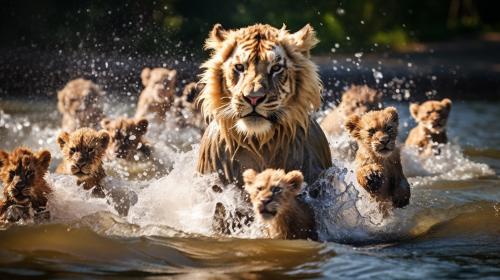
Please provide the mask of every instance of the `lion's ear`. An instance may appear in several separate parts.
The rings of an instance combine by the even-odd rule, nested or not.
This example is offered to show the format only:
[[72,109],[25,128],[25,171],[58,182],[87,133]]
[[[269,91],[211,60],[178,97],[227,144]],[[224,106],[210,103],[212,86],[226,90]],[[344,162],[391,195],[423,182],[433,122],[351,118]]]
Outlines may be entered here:
[[47,171],[51,160],[51,154],[50,152],[46,150],[44,150],[37,152],[35,155],[37,159],[37,162],[41,169],[45,172]]
[[68,133],[64,131],[60,133],[57,139],[57,143],[58,143],[61,149],[63,149],[63,148],[68,141],[69,139],[69,133]]
[[418,115],[419,105],[415,103],[411,103],[413,104],[410,104],[409,110],[411,115],[414,119],[418,121]]
[[98,133],[98,139],[100,144],[103,149],[107,149],[110,140],[110,136],[107,131],[103,130],[100,130]]
[[360,132],[359,126],[361,119],[361,117],[357,115],[351,115],[351,116],[347,118],[344,125],[347,131],[355,138],[359,138],[359,130]]
[[319,41],[316,36],[316,33],[312,26],[308,24],[306,24],[302,29],[296,32],[291,35],[292,42],[295,46],[297,50],[308,56],[310,51]]
[[109,130],[111,122],[112,122],[112,120],[108,118],[103,118],[100,123],[101,127],[104,129],[105,129]]
[[2,168],[7,165],[8,165],[9,159],[9,154],[3,150],[0,150],[0,168]]
[[451,109],[452,101],[450,99],[446,98],[441,101],[441,102],[445,107],[448,111],[449,110]]
[[285,175],[285,179],[287,183],[294,192],[300,191],[304,178],[302,173],[299,171],[295,170],[289,172]]
[[244,171],[242,175],[245,185],[251,185],[254,181],[257,174],[258,173],[254,170],[252,169],[248,169]]
[[141,118],[143,119],[140,119],[136,122],[137,128],[138,133],[142,134],[143,136],[147,131],[149,123],[147,119]]
[[214,50],[218,49],[227,38],[228,34],[228,31],[227,31],[223,28],[221,24],[217,23],[218,24],[215,24],[211,31],[210,30],[209,36],[205,43],[205,49],[210,50]]
[[390,121],[394,122],[398,122],[399,121],[399,117],[398,112],[396,108],[391,106],[384,109],[384,112],[389,115]]
[[146,67],[142,70],[141,74],[141,78],[143,86],[146,87],[148,84],[151,74],[151,69],[147,67]]

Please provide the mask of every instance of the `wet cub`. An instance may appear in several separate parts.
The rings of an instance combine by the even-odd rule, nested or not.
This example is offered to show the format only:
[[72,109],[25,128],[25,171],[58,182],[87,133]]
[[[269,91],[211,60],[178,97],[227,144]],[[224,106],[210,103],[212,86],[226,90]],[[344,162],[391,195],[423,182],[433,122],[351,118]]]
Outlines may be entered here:
[[369,112],[361,116],[357,115],[353,115],[346,120],[345,127],[357,141],[359,148],[356,154],[357,176],[358,183],[380,202],[392,202],[392,207],[404,207],[409,203],[410,193],[410,187],[403,173],[401,163],[399,150],[396,146],[396,139],[398,132],[399,117],[397,111],[394,107],[390,107],[383,110]]
[[92,190],[92,195],[96,197],[104,197],[105,195],[102,187],[100,184],[102,179],[106,176],[102,164],[102,160],[110,140],[109,134],[105,130],[98,131],[88,128],[81,128],[71,133],[61,132],[57,140],[63,154],[63,161],[58,167],[56,172],[73,175],[77,177],[77,184],[82,185],[85,190]]
[[108,147],[108,152],[110,152],[111,156],[127,160],[135,160],[147,158],[151,155],[151,149],[150,147],[143,138],[147,131],[149,123],[146,119],[141,119],[137,120],[129,118],[120,118],[113,120],[109,119],[105,119],[101,122],[101,126],[106,130],[107,130],[110,136],[110,144]]
[[97,128],[101,119],[103,118],[103,113],[101,105],[104,92],[95,84],[92,81],[79,78],[68,82],[62,90],[58,92],[58,110],[63,114],[62,127],[64,131],[70,131],[70,132],[82,127],[86,127]]
[[412,116],[417,122],[417,126],[411,130],[405,143],[406,145],[411,146],[418,147],[421,153],[429,155],[433,153],[438,154],[441,152],[437,146],[439,144],[446,144],[448,141],[446,131],[446,126],[452,103],[450,99],[446,98],[438,102],[434,100],[427,101],[420,105],[416,104],[410,104],[410,112]]
[[265,230],[270,238],[279,239],[306,239],[308,238],[316,240],[317,236],[313,211],[304,203],[298,200],[297,196],[301,188],[303,181],[303,174],[299,171],[293,171],[286,173],[282,170],[268,169],[258,174],[252,169],[248,169],[243,173],[244,185],[245,190],[249,193],[256,217],[266,226]]
[[196,97],[199,95],[202,86],[193,82],[186,85],[183,90],[182,96],[176,98],[174,104],[174,113],[176,120],[177,125],[181,127],[191,127],[198,128],[202,131],[204,131],[207,125],[201,113],[200,106],[196,101]]
[[3,198],[0,202],[0,220],[14,222],[20,219],[25,219],[30,217],[30,207],[33,211],[35,220],[42,219],[50,219],[50,214],[46,209],[49,193],[51,193],[51,189],[45,180],[44,177],[47,172],[51,158],[51,154],[45,150],[34,153],[30,149],[24,148],[17,148],[9,154],[0,149],[0,175],[3,185]]
[[174,101],[175,96],[176,78],[177,75],[176,70],[171,70],[164,68],[156,68],[152,69],[148,68],[144,68],[141,74],[142,82],[145,88],[140,95],[135,116],[136,119],[148,117],[153,114],[156,120],[165,120],[165,115],[167,111],[169,111]]
[[377,109],[381,106],[382,98],[382,94],[379,92],[366,86],[360,86],[352,85],[342,96],[341,103],[326,116],[322,121],[320,125],[327,135],[340,135],[344,130],[343,126],[346,118],[354,114],[362,114]]

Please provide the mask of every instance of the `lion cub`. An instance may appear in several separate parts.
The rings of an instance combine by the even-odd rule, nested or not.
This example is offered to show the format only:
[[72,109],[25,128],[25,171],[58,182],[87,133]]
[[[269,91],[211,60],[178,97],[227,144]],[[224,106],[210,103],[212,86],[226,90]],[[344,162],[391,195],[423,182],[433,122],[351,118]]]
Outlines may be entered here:
[[356,160],[357,170],[356,174],[358,183],[379,201],[386,202],[391,201],[393,207],[401,208],[409,204],[410,192],[410,188],[402,169],[399,150],[396,146],[396,139],[398,132],[399,117],[397,111],[394,107],[389,107],[383,110],[369,112],[361,116],[357,115],[353,115],[346,120],[345,127],[349,132],[357,141],[359,148],[356,154]]
[[191,82],[184,87],[182,94],[182,96],[175,98],[173,111],[174,110],[177,125],[181,127],[186,127],[186,126],[198,128],[202,131],[204,131],[207,125],[201,113],[200,105],[196,103],[196,99],[200,92],[202,87],[201,85],[194,82]]
[[95,84],[92,81],[79,78],[68,82],[62,90],[58,92],[58,110],[63,114],[62,125],[62,129],[70,132],[82,127],[97,128],[101,119],[103,118],[103,113],[101,105],[104,92]]
[[280,169],[268,169],[258,174],[254,169],[248,169],[243,173],[244,185],[245,190],[250,194],[250,198],[257,218],[266,226],[265,230],[269,237],[275,239],[317,239],[317,235],[315,227],[315,220],[313,212],[304,202],[298,200],[297,196],[301,188],[303,181],[303,174],[299,171],[293,171],[286,173]]
[[353,114],[362,114],[378,108],[381,106],[382,98],[382,94],[379,92],[366,86],[360,86],[352,85],[342,96],[341,103],[326,116],[322,121],[320,125],[327,135],[340,135],[344,130],[343,126],[346,118]]
[[71,133],[65,132],[61,132],[57,139],[57,141],[63,153],[63,162],[57,168],[56,172],[66,174],[70,174],[76,176],[78,185],[82,185],[85,190],[92,190],[92,196],[103,198],[105,194],[101,185],[101,180],[106,177],[102,164],[102,160],[104,156],[110,140],[109,134],[105,130],[98,131],[88,128],[81,128]]
[[141,74],[142,82],[145,88],[140,95],[135,116],[136,119],[148,117],[152,114],[154,115],[156,120],[165,120],[165,115],[170,109],[174,101],[175,96],[176,80],[177,73],[176,70],[171,70],[163,68],[156,68],[152,69],[148,68],[144,68]]
[[147,119],[141,119],[137,120],[129,118],[122,118],[124,117],[113,120],[109,119],[103,119],[101,122],[101,126],[106,130],[107,130],[110,136],[110,144],[107,151],[110,152],[112,157],[128,160],[132,160],[142,158],[148,158],[151,154],[151,149],[150,147],[143,138],[147,131],[149,123]]
[[17,148],[9,154],[0,149],[0,175],[4,189],[3,198],[0,202],[0,221],[8,221],[13,222],[30,217],[30,207],[33,211],[35,220],[50,218],[50,214],[46,209],[48,198],[48,194],[52,191],[44,178],[45,174],[47,173],[51,158],[50,152],[43,150],[35,153],[26,148]]
[[420,105],[416,104],[410,104],[410,112],[412,116],[417,122],[417,126],[411,130],[405,143],[406,145],[411,146],[418,147],[421,154],[439,154],[441,150],[436,146],[439,144],[446,144],[447,142],[446,126],[452,103],[450,99],[446,98],[438,102],[434,100],[427,101]]

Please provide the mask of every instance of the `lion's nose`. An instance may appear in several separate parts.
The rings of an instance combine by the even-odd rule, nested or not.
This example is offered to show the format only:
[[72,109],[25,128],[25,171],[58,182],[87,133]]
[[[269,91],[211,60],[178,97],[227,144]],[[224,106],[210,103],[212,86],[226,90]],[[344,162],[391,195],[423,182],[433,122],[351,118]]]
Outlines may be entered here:
[[264,98],[264,96],[260,96],[254,95],[255,96],[250,95],[249,96],[245,96],[244,99],[253,106],[255,106],[262,102]]
[[379,139],[380,143],[385,145],[389,143],[390,141],[390,139],[388,135],[385,135]]
[[265,197],[267,198],[263,198],[261,201],[261,202],[263,205],[267,205],[268,203],[272,201],[272,197]]

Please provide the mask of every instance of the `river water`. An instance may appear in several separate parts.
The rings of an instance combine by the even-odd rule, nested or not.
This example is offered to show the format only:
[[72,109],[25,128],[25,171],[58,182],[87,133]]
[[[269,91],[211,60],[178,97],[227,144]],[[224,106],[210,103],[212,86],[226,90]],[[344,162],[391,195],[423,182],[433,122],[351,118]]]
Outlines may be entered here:
[[[177,130],[168,124],[153,126],[147,136],[160,162],[156,174],[145,172],[152,167],[147,164],[105,163],[108,176],[105,182],[106,187],[133,198],[134,203],[127,217],[120,217],[106,200],[93,198],[79,188],[72,177],[52,173],[62,157],[55,140],[59,130],[60,117],[56,111],[56,100],[25,100],[12,99],[0,101],[0,148],[9,150],[20,145],[49,149],[53,156],[50,173],[46,177],[54,191],[49,202],[52,220],[44,225],[34,225],[30,222],[4,227],[0,230],[0,278],[25,277],[52,278],[122,276],[137,278],[173,276],[179,278],[333,278],[406,279],[439,278],[500,278],[500,178],[500,116],[499,103],[472,101],[454,103],[448,127],[451,144],[444,147],[441,155],[422,161],[412,150],[404,149],[402,155],[404,168],[413,189],[410,206],[395,211],[385,218],[352,178],[352,165],[342,153],[348,142],[347,136],[329,140],[334,154],[334,167],[327,173],[334,186],[318,200],[308,199],[315,208],[321,241],[290,241],[261,239],[259,225],[252,225],[222,238],[211,231],[211,219],[216,202],[222,202],[231,210],[238,204],[236,190],[230,186],[222,193],[214,193],[209,188],[216,180],[215,176],[194,176],[199,136],[195,130]],[[113,116],[131,112],[134,106],[122,100],[106,102],[106,112]],[[395,103],[401,114],[400,137],[402,141],[413,124],[408,115],[408,103]]]

